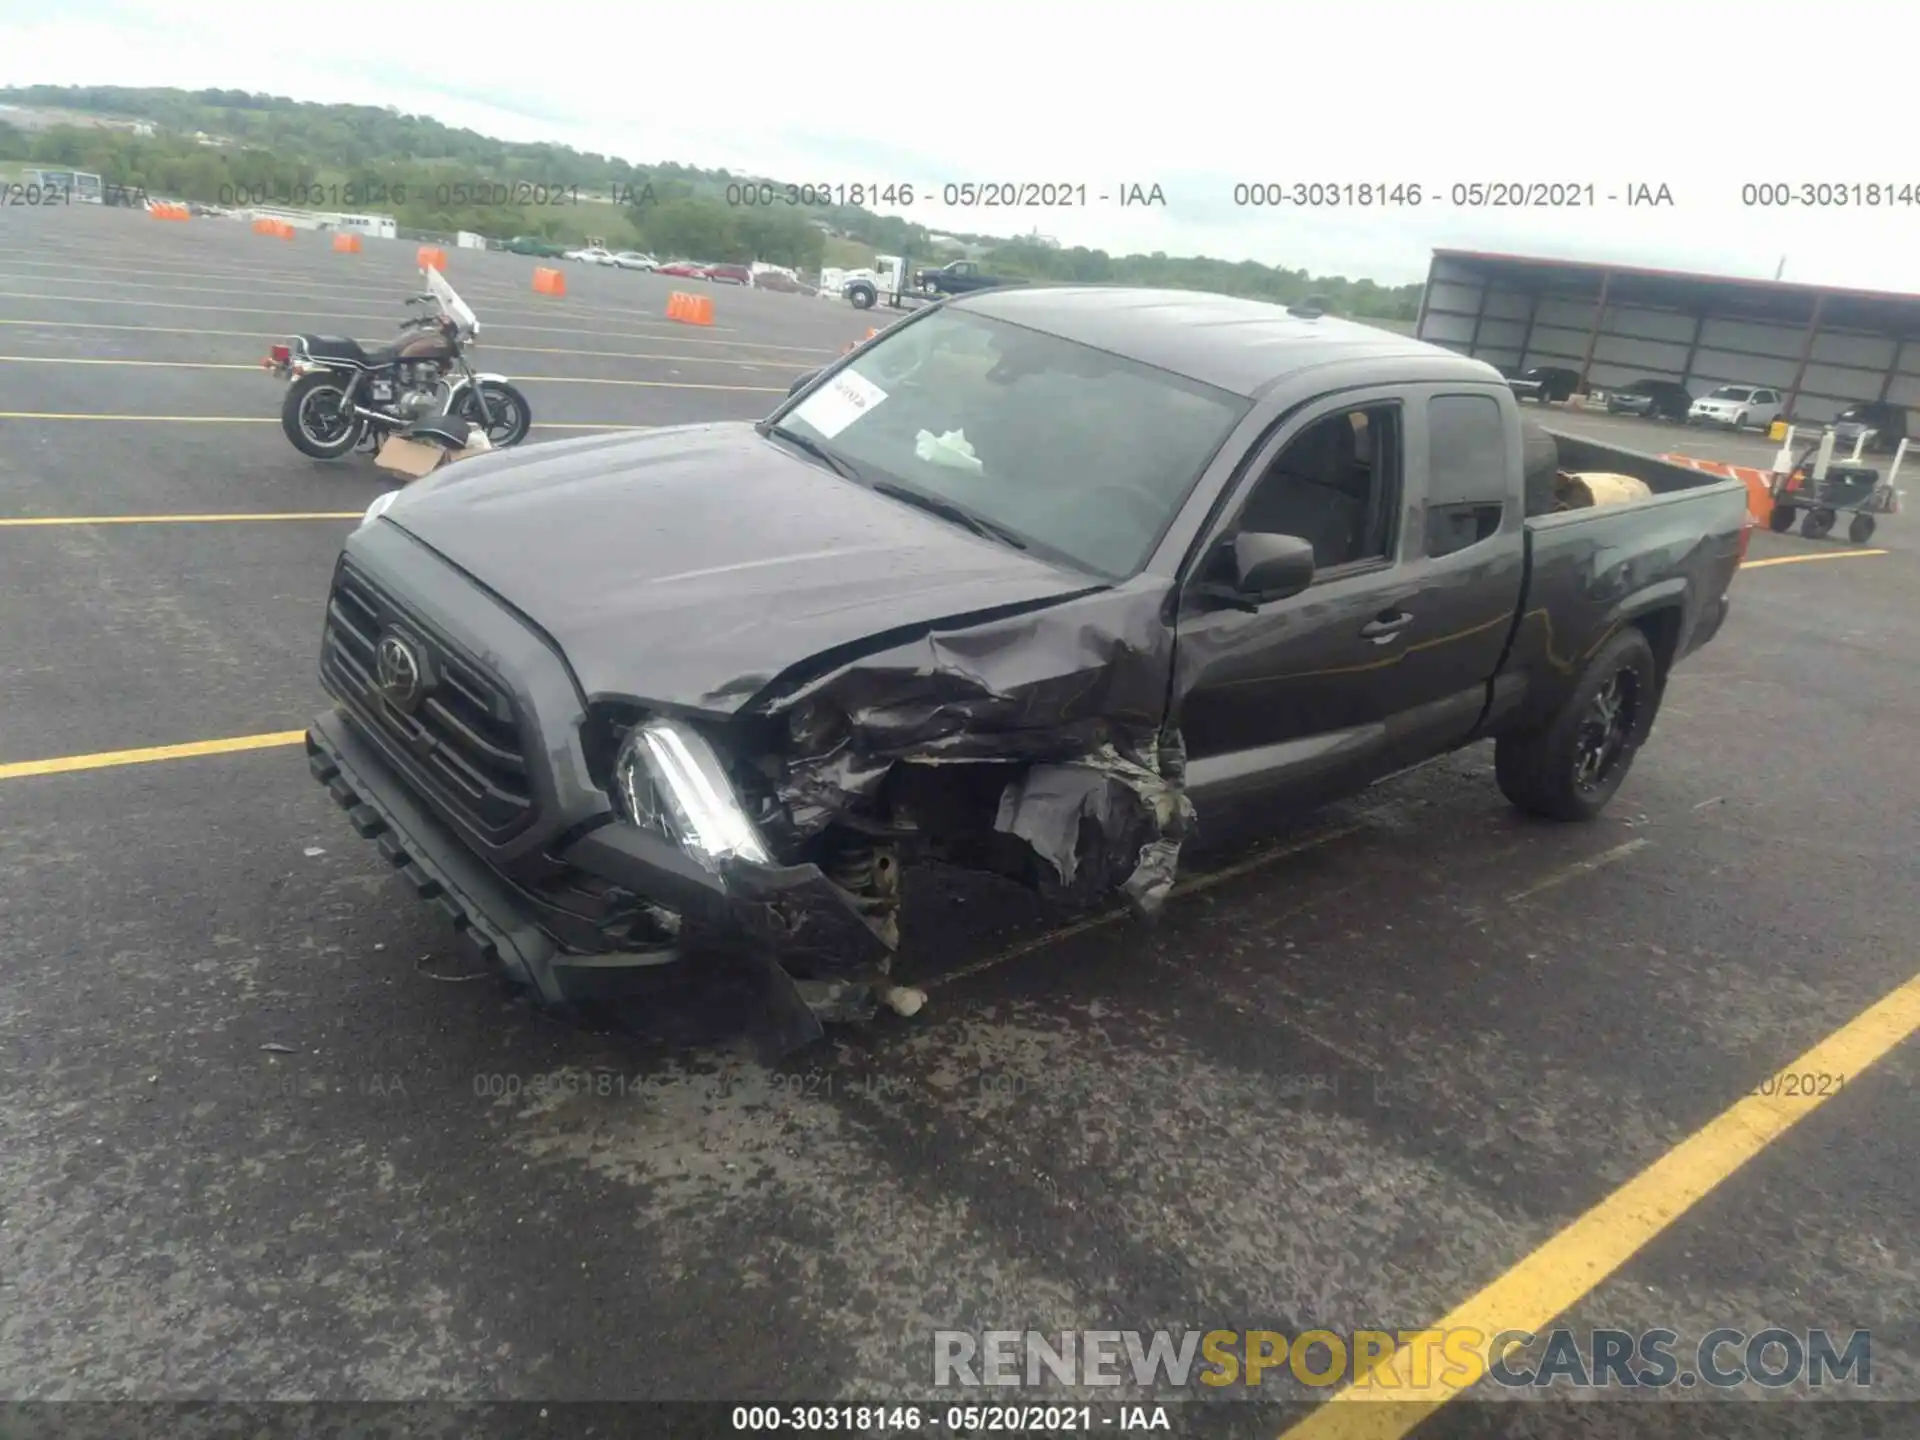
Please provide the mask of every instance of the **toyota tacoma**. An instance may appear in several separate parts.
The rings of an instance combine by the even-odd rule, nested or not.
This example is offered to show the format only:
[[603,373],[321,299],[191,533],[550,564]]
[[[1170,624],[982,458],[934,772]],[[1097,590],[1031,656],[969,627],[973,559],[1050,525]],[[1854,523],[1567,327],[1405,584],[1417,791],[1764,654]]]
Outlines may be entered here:
[[[548,1004],[569,1005],[624,971],[745,955],[768,979],[791,1044],[895,1002],[903,867],[929,857],[1016,878],[1065,903],[1161,907],[1198,816],[1316,804],[1472,742],[1493,740],[1499,786],[1523,810],[1570,821],[1598,814],[1647,738],[1672,669],[1720,628],[1749,533],[1744,485],[1525,423],[1512,391],[1491,365],[1376,328],[1230,297],[1097,287],[1005,290],[932,305],[808,377],[765,419],[558,442],[467,459],[375,501],[342,548],[326,612],[320,674],[333,703],[308,729],[309,766],[355,825],[478,953]],[[1603,472],[1628,486],[1556,484],[1563,472]],[[1570,510],[1567,494],[1639,496]]]

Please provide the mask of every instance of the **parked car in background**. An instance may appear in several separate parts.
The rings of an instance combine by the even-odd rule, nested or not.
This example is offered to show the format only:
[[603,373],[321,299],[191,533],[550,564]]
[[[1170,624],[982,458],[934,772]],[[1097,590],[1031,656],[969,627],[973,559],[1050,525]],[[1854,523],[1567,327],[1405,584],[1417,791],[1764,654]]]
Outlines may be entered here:
[[613,256],[612,264],[618,268],[648,272],[657,270],[657,262],[653,256],[637,251],[622,251]]
[[767,270],[754,274],[755,287],[783,293],[813,293],[815,288],[794,276],[778,270]]
[[1903,407],[1885,402],[1862,402],[1846,407],[1832,423],[1838,449],[1850,452],[1862,435],[1867,434],[1864,450],[1893,453],[1908,435],[1907,413]]
[[511,253],[542,258],[563,258],[568,254],[564,247],[537,237],[527,236],[517,236],[508,241],[503,248]]
[[1689,423],[1705,423],[1737,429],[1769,426],[1783,414],[1783,401],[1780,392],[1771,388],[1740,385],[1722,385],[1691,405],[1688,416]]
[[1650,418],[1683,421],[1687,419],[1693,403],[1692,395],[1678,383],[1644,377],[1606,393],[1606,408],[1610,414],[1628,414]]
[[704,278],[709,267],[705,263],[686,260],[678,260],[657,267],[656,273],[677,278]]
[[725,283],[752,286],[754,277],[751,270],[746,264],[722,263],[706,267],[706,272],[703,278],[716,283]]
[[613,253],[601,246],[591,246],[565,252],[565,258],[573,262],[608,266],[612,265],[616,262]]
[[956,260],[944,266],[917,271],[915,282],[921,290],[937,294],[958,295],[981,290],[1030,283],[1022,278],[997,276],[985,271],[975,260]]
[[1538,366],[1526,370],[1517,378],[1507,382],[1517,397],[1545,403],[1564,401],[1577,391],[1580,381],[1579,372],[1562,367]]

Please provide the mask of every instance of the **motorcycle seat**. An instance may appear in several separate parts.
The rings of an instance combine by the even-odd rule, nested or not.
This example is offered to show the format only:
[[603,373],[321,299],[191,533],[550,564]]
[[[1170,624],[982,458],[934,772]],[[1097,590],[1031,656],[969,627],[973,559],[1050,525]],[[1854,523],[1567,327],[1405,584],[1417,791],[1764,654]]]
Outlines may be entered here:
[[396,358],[397,346],[388,346],[370,351],[364,349],[356,339],[342,336],[311,335],[303,337],[308,352],[315,360],[338,360],[369,368],[377,368],[390,363]]

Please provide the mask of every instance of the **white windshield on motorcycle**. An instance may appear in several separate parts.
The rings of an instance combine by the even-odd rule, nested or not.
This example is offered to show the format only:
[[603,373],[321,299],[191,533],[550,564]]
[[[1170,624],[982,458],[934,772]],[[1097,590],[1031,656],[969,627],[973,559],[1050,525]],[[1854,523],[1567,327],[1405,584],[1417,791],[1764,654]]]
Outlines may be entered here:
[[439,303],[442,313],[454,321],[466,335],[477,336],[480,326],[475,314],[461,299],[437,268],[425,267],[423,271],[429,289]]

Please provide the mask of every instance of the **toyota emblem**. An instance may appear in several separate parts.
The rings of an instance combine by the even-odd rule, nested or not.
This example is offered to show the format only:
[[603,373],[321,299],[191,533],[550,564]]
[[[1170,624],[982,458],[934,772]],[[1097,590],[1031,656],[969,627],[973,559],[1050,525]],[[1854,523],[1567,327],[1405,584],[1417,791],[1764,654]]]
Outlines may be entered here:
[[379,641],[376,654],[377,682],[381,691],[394,704],[405,709],[418,699],[423,687],[423,669],[418,655],[406,641],[397,635],[388,634]]

